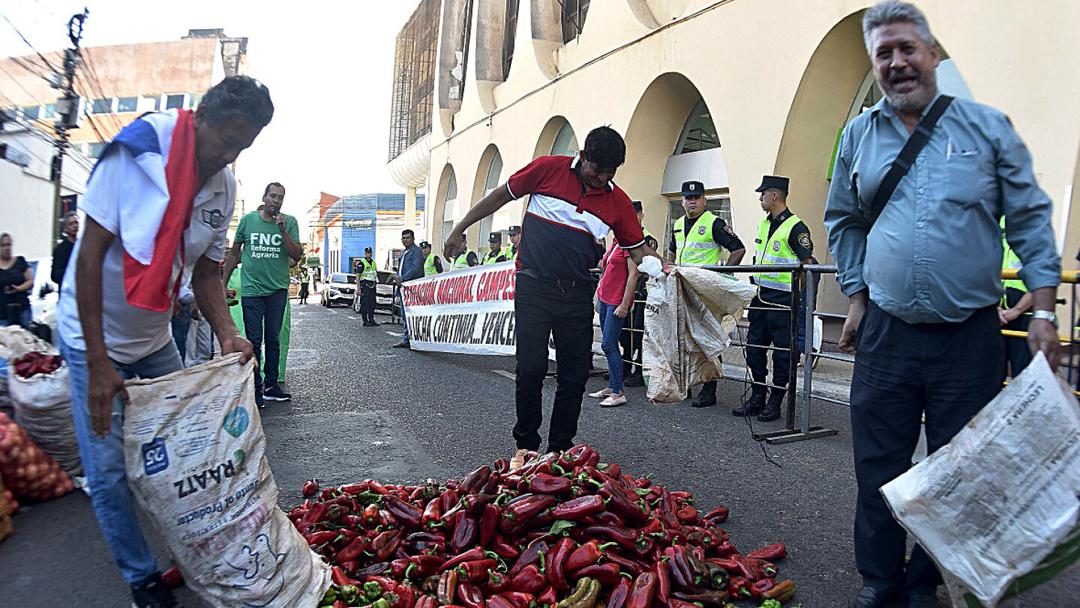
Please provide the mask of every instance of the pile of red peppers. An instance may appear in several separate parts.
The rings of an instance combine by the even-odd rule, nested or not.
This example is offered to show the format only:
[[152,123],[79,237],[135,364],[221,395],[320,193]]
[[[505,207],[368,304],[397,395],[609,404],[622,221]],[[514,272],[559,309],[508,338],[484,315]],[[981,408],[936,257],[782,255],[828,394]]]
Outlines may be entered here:
[[702,515],[689,492],[673,491],[625,473],[618,464],[600,462],[600,453],[584,444],[563,452],[535,456],[514,472],[505,458],[478,468],[460,480],[429,481],[422,485],[391,485],[372,480],[321,490],[314,479],[303,486],[305,501],[288,515],[312,549],[331,564],[333,584],[319,606],[394,608],[724,608],[741,599],[772,608],[794,598],[795,582],[778,579],[776,563],[788,554],[783,544],[774,544],[742,555],[719,525],[728,519],[728,508],[720,506]]

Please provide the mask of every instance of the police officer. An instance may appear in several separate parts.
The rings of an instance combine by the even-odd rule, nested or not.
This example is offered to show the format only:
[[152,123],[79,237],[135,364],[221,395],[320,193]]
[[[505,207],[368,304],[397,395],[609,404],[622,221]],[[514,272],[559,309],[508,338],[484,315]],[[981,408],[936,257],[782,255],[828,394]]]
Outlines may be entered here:
[[519,244],[521,240],[521,226],[517,225],[509,227],[508,231],[509,239],[511,244],[509,249],[510,255],[509,260],[517,257],[519,250]]
[[421,251],[424,257],[424,276],[429,276],[441,273],[443,272],[443,265],[440,257],[432,252],[432,248],[429,242],[424,241],[419,244]]
[[[789,379],[790,339],[791,272],[763,272],[752,275],[752,280],[760,289],[750,305],[746,361],[754,381],[751,397],[739,407],[732,410],[735,416],[748,416],[758,414],[758,421],[766,422],[778,419]],[[788,209],[786,199],[789,187],[789,178],[765,175],[757,190],[762,208],[767,214],[761,221],[757,236],[754,263],[760,265],[812,264],[813,247],[809,230],[803,222]],[[766,403],[767,375],[766,349],[760,347],[770,345],[777,347],[773,352],[773,387]]]
[[457,254],[451,262],[449,271],[453,271],[478,265],[478,262],[476,253],[468,250],[467,245],[468,244],[463,241],[460,249]]
[[[1004,292],[999,310],[999,317],[1003,329],[1027,332],[1031,316],[1028,312],[1034,303],[1034,295],[1030,293],[1023,281],[1017,278],[1002,281]],[[1004,357],[1001,376],[1003,381],[1009,377],[1016,377],[1030,363],[1032,356],[1025,338],[1004,337]],[[1022,266],[1021,260],[1008,243],[1005,236],[1005,218],[1001,217],[1000,224],[1002,235],[1003,257],[1002,270],[1019,270]]]
[[379,325],[374,318],[374,314],[376,295],[376,285],[378,281],[377,268],[372,256],[372,250],[369,246],[364,249],[364,258],[358,260],[356,269],[358,277],[360,304],[360,310],[364,326],[375,326]]
[[[687,181],[682,184],[682,203],[686,215],[675,221],[669,246],[669,259],[679,266],[720,266],[722,249],[729,251],[725,265],[739,265],[745,253],[745,246],[726,222],[705,208],[706,203],[703,183],[699,181]],[[692,407],[708,407],[716,404],[716,380],[704,384],[698,396],[692,403]]]
[[482,258],[481,265],[487,265],[506,261],[505,251],[502,246],[502,236],[500,232],[491,232],[489,236],[489,241],[490,251]]

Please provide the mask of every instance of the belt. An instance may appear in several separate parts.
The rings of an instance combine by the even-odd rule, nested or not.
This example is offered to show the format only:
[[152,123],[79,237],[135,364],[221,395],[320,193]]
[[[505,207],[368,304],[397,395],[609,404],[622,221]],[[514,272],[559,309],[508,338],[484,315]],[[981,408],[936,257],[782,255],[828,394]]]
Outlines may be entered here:
[[596,282],[591,279],[563,279],[552,277],[547,277],[539,276],[529,269],[519,270],[517,274],[522,275],[546,285],[554,286],[564,290],[571,288],[584,287],[595,288]]

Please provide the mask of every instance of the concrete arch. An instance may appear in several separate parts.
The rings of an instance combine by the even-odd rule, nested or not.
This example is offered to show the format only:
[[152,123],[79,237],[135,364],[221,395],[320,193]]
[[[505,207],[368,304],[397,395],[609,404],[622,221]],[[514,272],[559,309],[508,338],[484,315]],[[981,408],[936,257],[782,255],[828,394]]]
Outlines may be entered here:
[[693,0],[627,0],[628,7],[641,24],[651,29],[655,29],[679,18],[685,14],[688,7],[693,4]]
[[457,191],[455,170],[451,164],[446,163],[440,174],[435,193],[435,200],[431,210],[431,233],[432,243],[437,244],[436,251],[441,255],[442,249],[441,245],[445,240],[447,235],[444,229],[444,216],[453,217],[455,221],[465,214],[459,210],[461,196],[458,192],[455,197],[457,200],[450,203],[455,207],[447,211],[448,194],[452,194],[451,189]]
[[553,146],[559,134],[564,127],[568,127],[572,130],[575,143],[581,142],[577,138],[577,132],[564,116],[558,115],[550,118],[541,130],[532,156],[534,158],[551,154]]
[[[502,156],[496,144],[490,143],[486,147],[480,157],[472,184],[471,197],[464,208],[469,208],[486,195],[487,191],[486,185],[489,172],[497,158],[501,167],[502,161]],[[475,224],[468,230],[467,238],[471,249],[479,252],[487,250],[487,235],[481,233],[489,231],[492,220],[488,217],[486,221],[482,221]],[[501,168],[499,176],[494,180],[498,183],[502,183],[506,180],[501,176],[506,168]]]
[[543,74],[550,79],[554,79],[558,74],[556,55],[557,50],[562,46],[561,7],[559,0],[530,0],[530,15],[533,53],[538,66]]
[[668,72],[654,79],[641,95],[632,115],[625,134],[627,153],[626,162],[615,179],[631,199],[642,200],[646,227],[656,235],[666,234],[668,213],[668,200],[661,192],[666,167],[691,111],[702,97],[698,88],[684,75],[676,72]]
[[486,113],[493,112],[497,108],[493,92],[494,88],[506,80],[508,70],[504,60],[509,37],[517,33],[507,31],[508,11],[518,9],[518,3],[512,0],[478,0],[476,22],[475,86],[481,106]]
[[473,0],[445,0],[442,16],[442,23],[439,47],[438,73],[436,77],[438,114],[444,133],[449,136],[454,130],[453,118],[460,108],[468,75],[469,53],[473,16]]

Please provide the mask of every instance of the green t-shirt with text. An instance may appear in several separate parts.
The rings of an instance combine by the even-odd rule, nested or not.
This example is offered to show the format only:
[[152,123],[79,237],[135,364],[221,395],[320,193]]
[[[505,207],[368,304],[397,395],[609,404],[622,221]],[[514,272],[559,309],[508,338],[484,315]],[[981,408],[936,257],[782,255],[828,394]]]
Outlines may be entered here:
[[[289,287],[289,258],[284,246],[285,238],[275,222],[263,220],[259,211],[253,211],[243,216],[238,224],[235,236],[235,241],[242,244],[241,271],[244,296],[264,296]],[[294,242],[299,243],[298,223],[294,217],[285,215],[285,227],[288,234]]]

